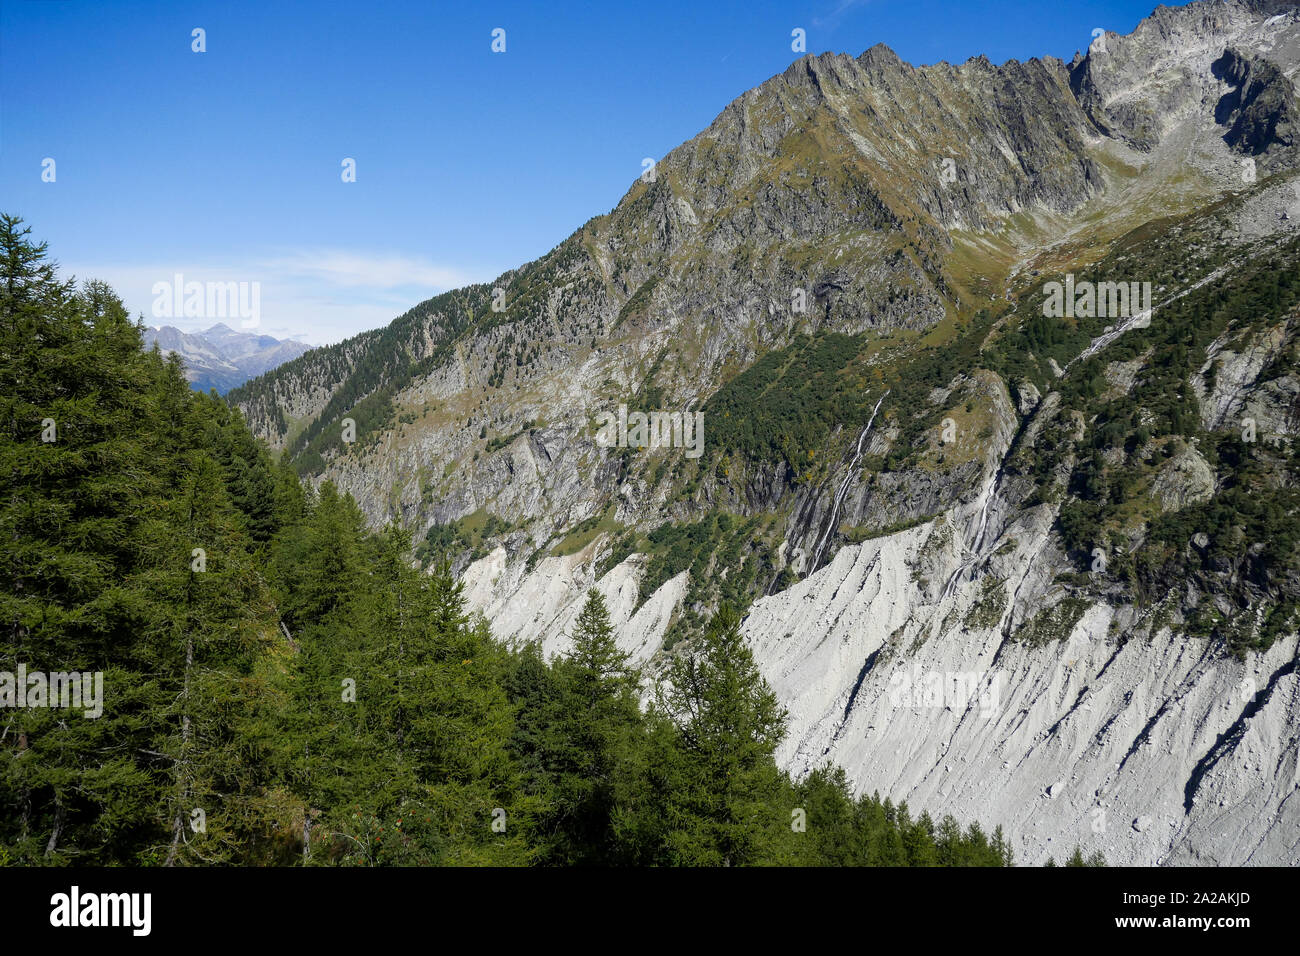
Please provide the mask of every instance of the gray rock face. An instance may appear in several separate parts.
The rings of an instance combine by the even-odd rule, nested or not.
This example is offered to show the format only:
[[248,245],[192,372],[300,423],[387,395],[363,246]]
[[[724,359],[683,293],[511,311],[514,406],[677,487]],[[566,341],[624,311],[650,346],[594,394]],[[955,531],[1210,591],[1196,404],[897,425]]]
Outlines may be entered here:
[[1283,327],[1265,330],[1245,341],[1217,341],[1208,348],[1206,362],[1193,382],[1201,402],[1202,422],[1209,428],[1232,428],[1244,432],[1253,431],[1258,440],[1268,440],[1295,435],[1300,427],[1300,378],[1297,345]]
[[1292,146],[1295,91],[1286,74],[1295,67],[1294,6],[1281,3],[1232,2],[1215,4],[1195,2],[1184,7],[1160,7],[1128,37],[1110,33],[1071,65],[1071,85],[1088,115],[1099,128],[1146,152],[1154,149],[1191,115],[1202,115],[1211,106],[1214,124],[1206,130],[1224,137],[1232,147],[1256,155],[1275,145]]
[[1205,459],[1193,448],[1185,448],[1166,464],[1154,480],[1151,492],[1164,511],[1177,511],[1191,504],[1206,501],[1213,497],[1215,486],[1214,474]]
[[833,563],[783,593],[759,600],[744,625],[767,677],[791,713],[791,733],[779,756],[797,772],[831,761],[847,768],[858,785],[919,809],[976,817],[1016,835],[1018,860],[1031,865],[1067,855],[1075,845],[1102,852],[1110,864],[1300,864],[1300,813],[1293,796],[1300,782],[1300,702],[1295,637],[1242,661],[1217,655],[1204,643],[1161,628],[1150,634],[1151,623],[1130,609],[1091,605],[1046,643],[1037,646],[1022,637],[1021,621],[1055,600],[1041,525],[1021,522],[1007,529],[1017,548],[994,574],[1016,598],[990,627],[977,612],[984,580],[965,582],[950,592],[932,585],[962,568],[959,515],[839,551]]
[[1262,57],[1252,57],[1230,47],[1214,67],[1221,77],[1235,88],[1218,103],[1217,114],[1221,122],[1230,126],[1224,140],[1236,150],[1253,155],[1262,153],[1275,143],[1288,148],[1295,146],[1300,125],[1300,105],[1291,82],[1277,66]]

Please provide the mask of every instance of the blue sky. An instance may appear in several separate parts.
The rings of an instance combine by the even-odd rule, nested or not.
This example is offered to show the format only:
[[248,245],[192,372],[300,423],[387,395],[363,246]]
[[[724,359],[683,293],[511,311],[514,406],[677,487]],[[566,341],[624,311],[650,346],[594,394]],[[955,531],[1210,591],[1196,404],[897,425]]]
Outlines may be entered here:
[[[1066,59],[1088,44],[1094,26],[1126,34],[1154,7],[1153,0],[946,2],[935,0],[828,0],[817,2],[500,3],[376,2],[7,0],[0,5],[0,209],[23,216],[69,274],[108,279],[147,322],[197,330],[214,319],[154,319],[152,286],[179,273],[188,281],[260,283],[260,331],[322,345],[386,322],[428,296],[470,281],[483,281],[546,252],[588,219],[609,210],[640,174],[642,157],[658,158],[705,127],[728,102],[799,58],[791,49],[791,29],[805,29],[808,52],[858,53],[881,41],[914,64],[963,60],[982,53],[995,62],[1050,54]],[[343,158],[356,160],[356,183],[341,182]],[[492,53],[492,29],[505,29],[506,52]],[[205,30],[206,53],[192,52],[192,29]],[[45,159],[54,159],[54,182],[42,181]]]

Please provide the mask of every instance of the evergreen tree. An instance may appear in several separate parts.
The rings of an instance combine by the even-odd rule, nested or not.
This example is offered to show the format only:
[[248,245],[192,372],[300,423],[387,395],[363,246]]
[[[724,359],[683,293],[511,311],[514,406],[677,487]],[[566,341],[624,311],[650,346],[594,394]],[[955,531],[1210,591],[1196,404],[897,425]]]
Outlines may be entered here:
[[[141,351],[139,331],[109,287],[92,281],[78,291],[57,280],[41,246],[32,245],[17,219],[0,218],[0,413],[0,474],[6,476],[0,523],[8,543],[0,562],[11,586],[0,593],[0,612],[6,625],[0,669],[90,676],[102,680],[102,714],[89,719],[56,707],[7,710],[0,746],[7,757],[0,771],[0,837],[17,861],[97,863],[182,862],[185,849],[212,861],[238,856],[247,833],[261,829],[243,801],[250,783],[232,755],[238,748],[262,591],[249,575],[241,522],[230,507],[204,431],[205,409],[187,389],[178,364]],[[209,579],[191,569],[195,546],[213,556]]]
[[425,576],[427,615],[422,630],[421,663],[413,675],[413,703],[408,736],[410,761],[423,785],[430,824],[447,837],[442,862],[452,864],[508,864],[530,862],[535,851],[529,846],[535,804],[520,793],[520,773],[510,751],[514,714],[504,690],[507,651],[495,641],[481,616],[473,620],[465,613],[463,588],[444,563]]
[[1013,866],[1013,852],[1009,843],[1006,839],[1001,824],[995,827],[991,848],[1003,866]]
[[741,633],[739,615],[725,604],[710,622],[697,653],[676,658],[671,666],[660,704],[678,727],[684,786],[669,796],[671,832],[668,837],[667,856],[671,862],[690,865],[739,865],[757,861],[784,822],[775,801],[782,779],[774,761],[775,751],[785,731],[785,714],[760,672]]
[[549,863],[615,863],[626,851],[618,846],[613,828],[620,792],[627,787],[631,758],[641,732],[641,717],[637,695],[639,676],[617,645],[604,597],[592,588],[575,623],[570,654],[555,666],[557,694],[549,701],[545,762],[553,787],[550,831],[554,834]]

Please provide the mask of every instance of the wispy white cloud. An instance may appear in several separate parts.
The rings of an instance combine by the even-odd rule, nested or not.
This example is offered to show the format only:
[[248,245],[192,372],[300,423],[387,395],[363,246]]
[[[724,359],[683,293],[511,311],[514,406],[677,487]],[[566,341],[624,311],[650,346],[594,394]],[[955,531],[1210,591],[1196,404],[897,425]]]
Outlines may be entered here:
[[832,32],[839,24],[844,15],[853,9],[868,4],[871,0],[841,0],[832,12],[824,16],[814,17],[811,22],[814,27]]
[[467,284],[476,280],[465,271],[416,257],[397,255],[375,256],[340,250],[303,250],[263,262],[263,267],[273,273],[317,279],[344,288],[366,288],[387,289],[420,286],[443,290]]

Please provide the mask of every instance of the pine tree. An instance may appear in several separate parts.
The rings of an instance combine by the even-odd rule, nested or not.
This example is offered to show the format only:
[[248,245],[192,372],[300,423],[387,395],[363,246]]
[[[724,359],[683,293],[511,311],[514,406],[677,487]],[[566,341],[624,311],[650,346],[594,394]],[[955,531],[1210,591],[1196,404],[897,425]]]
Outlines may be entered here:
[[1002,866],[1013,866],[1013,851],[1004,834],[1001,824],[995,826],[991,848],[996,855]]
[[330,862],[335,851],[328,837],[315,832],[317,822],[336,823],[344,812],[360,813],[376,779],[384,779],[384,760],[389,752],[367,720],[373,696],[363,683],[368,671],[367,650],[373,635],[364,616],[366,542],[363,518],[352,500],[326,481],[304,515],[274,550],[278,558],[274,568],[283,628],[293,640],[269,675],[275,701],[257,720],[257,736],[271,763],[272,793],[284,826],[295,834],[303,863]]
[[624,652],[619,649],[604,598],[598,590],[590,590],[575,623],[570,654],[555,666],[557,694],[548,704],[544,762],[553,788],[549,830],[554,836],[547,860],[560,864],[616,862],[624,855],[613,829],[621,793],[630,785],[629,776],[641,729],[641,716],[637,696],[639,675]]
[[673,660],[660,704],[677,725],[686,778],[684,790],[669,799],[673,802],[668,854],[671,861],[693,865],[741,865],[758,859],[782,822],[775,799],[782,779],[773,759],[785,728],[785,713],[759,671],[740,630],[740,616],[725,604],[708,624],[697,653]]
[[927,811],[923,811],[921,815],[903,836],[904,849],[907,859],[907,865],[912,867],[935,866],[938,862],[938,856],[935,845],[935,827],[932,819]]
[[532,801],[520,793],[521,775],[510,749],[514,726],[514,712],[506,696],[507,652],[493,637],[481,615],[471,620],[465,610],[463,588],[443,563],[425,577],[427,611],[421,631],[421,662],[414,680],[409,738],[412,767],[425,786],[424,797],[433,827],[447,836],[444,864],[511,864],[531,861],[533,853],[529,846],[535,809]]
[[840,768],[827,765],[813,771],[795,787],[793,796],[798,805],[792,808],[792,819],[795,809],[802,812],[802,831],[790,828],[791,836],[789,842],[794,853],[792,861],[804,865],[854,866],[868,848],[857,839],[864,834],[855,826],[855,806],[844,771]]
[[573,647],[569,655],[576,692],[593,707],[600,706],[635,690],[638,680],[638,673],[629,663],[629,656],[618,647],[604,597],[599,591],[593,588],[589,592],[577,619],[572,637]]
[[[163,862],[169,865],[186,862],[217,863],[239,859],[245,839],[262,827],[251,798],[255,784],[243,750],[244,719],[258,690],[251,676],[265,639],[268,596],[253,569],[241,521],[226,492],[217,462],[199,451],[186,456],[190,462],[177,496],[168,504],[166,530],[160,532],[153,561],[133,580],[154,607],[140,622],[139,636],[151,679],[144,685],[154,697],[148,712],[159,740],[157,773],[165,781],[161,800],[170,837]],[[188,389],[183,379],[173,379],[173,387]]]

